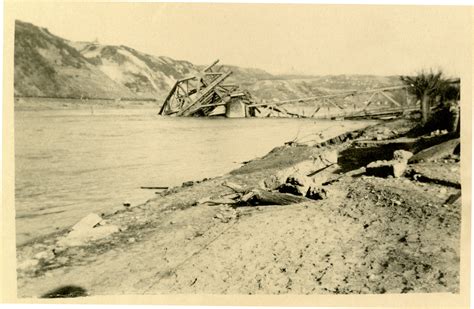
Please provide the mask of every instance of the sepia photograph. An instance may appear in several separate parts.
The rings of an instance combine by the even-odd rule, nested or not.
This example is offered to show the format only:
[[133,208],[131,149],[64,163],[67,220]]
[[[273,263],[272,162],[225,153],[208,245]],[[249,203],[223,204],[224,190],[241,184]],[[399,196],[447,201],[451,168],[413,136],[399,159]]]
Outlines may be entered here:
[[[417,304],[455,302],[466,305],[469,301],[472,65],[472,6],[213,3],[10,1],[5,3],[4,80],[4,156],[2,230],[3,267],[14,277],[2,276],[2,286],[12,290],[16,300],[83,302],[98,298],[109,304],[112,297],[139,297],[180,295],[200,304],[205,296],[243,296],[249,304],[257,304],[259,297],[283,295],[289,304],[297,304],[297,296],[316,306],[326,297],[359,297],[386,296],[401,303],[417,298]],[[220,304],[240,304],[235,298],[224,298]]]

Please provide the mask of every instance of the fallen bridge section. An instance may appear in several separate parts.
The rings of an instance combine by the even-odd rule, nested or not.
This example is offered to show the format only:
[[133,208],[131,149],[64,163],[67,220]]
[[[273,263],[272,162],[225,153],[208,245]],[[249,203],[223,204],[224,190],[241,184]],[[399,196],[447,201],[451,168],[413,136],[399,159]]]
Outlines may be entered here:
[[232,73],[233,71],[221,72],[222,67],[216,70],[216,65],[219,60],[216,61],[199,72],[195,75],[177,81],[166,98],[159,114],[169,116],[213,116],[224,115],[229,118],[240,117],[247,117],[255,115],[255,108],[249,106],[253,101],[249,92],[241,90],[237,85],[223,83]]

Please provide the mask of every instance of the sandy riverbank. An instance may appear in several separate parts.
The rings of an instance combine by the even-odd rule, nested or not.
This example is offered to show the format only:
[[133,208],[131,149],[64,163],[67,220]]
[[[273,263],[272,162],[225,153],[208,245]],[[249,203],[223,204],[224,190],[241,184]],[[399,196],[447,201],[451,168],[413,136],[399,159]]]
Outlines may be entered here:
[[[408,120],[396,120],[368,128],[361,134],[345,135],[316,146],[281,146],[262,158],[254,160],[225,176],[174,189],[141,206],[116,210],[104,215],[107,225],[119,226],[121,230],[105,238],[84,245],[55,251],[54,257],[39,259],[38,265],[18,270],[18,297],[38,297],[49,291],[64,285],[80,286],[90,295],[194,293],[219,294],[325,294],[372,293],[459,292],[460,224],[461,205],[459,200],[447,206],[446,201],[452,194],[459,193],[459,161],[449,159],[433,165],[413,164],[409,168],[442,169],[451,181],[441,184],[418,181],[409,176],[394,178],[369,177],[359,168],[376,159],[389,159],[393,153],[391,148],[364,148],[354,146],[354,140],[390,139],[408,132],[415,124]],[[203,198],[233,193],[221,183],[229,181],[248,187],[257,187],[260,181],[282,169],[304,160],[328,149],[335,149],[339,151],[338,167],[328,178],[341,177],[326,186],[329,198],[284,206],[261,206],[231,207],[227,205],[208,206],[197,202]],[[38,253],[55,248],[56,237],[51,237],[17,249],[19,265]]]

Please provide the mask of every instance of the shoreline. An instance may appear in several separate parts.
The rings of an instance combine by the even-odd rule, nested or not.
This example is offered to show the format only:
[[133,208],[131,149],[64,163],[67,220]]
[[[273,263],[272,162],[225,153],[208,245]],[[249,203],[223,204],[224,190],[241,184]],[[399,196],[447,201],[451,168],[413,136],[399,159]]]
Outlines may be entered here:
[[40,111],[63,110],[78,110],[94,108],[99,109],[157,109],[157,114],[161,104],[159,100],[152,101],[148,99],[140,100],[141,99],[133,100],[124,100],[102,99],[86,99],[82,100],[79,98],[57,98],[35,97],[14,97],[14,111]]
[[[60,184],[46,195],[35,198],[22,197],[24,178],[17,180],[19,187],[17,206],[17,244],[28,242],[40,235],[52,233],[69,228],[90,212],[101,212],[128,202],[134,205],[142,204],[156,196],[154,190],[140,190],[139,186],[148,185],[180,186],[184,182],[219,176],[241,166],[240,162],[247,161],[264,155],[276,146],[283,145],[284,142],[294,139],[298,130],[299,136],[321,132],[329,137],[347,130],[356,129],[372,122],[319,122],[291,119],[258,119],[219,120],[213,119],[157,119],[153,116],[148,116],[151,111],[142,111],[137,122],[131,122],[139,130],[128,129],[126,130],[139,133],[143,118],[156,128],[165,127],[180,127],[197,129],[203,124],[207,127],[221,129],[222,133],[216,134],[209,130],[209,134],[218,136],[216,143],[207,142],[201,147],[197,145],[200,150],[226,148],[219,152],[223,154],[215,157],[212,152],[193,163],[192,167],[186,168],[187,156],[183,154],[170,161],[175,163],[168,166],[160,167],[159,161],[150,157],[162,156],[163,152],[172,154],[181,148],[189,148],[187,142],[182,141],[174,143],[172,138],[169,142],[160,142],[170,146],[156,154],[151,153],[157,149],[148,144],[140,145],[151,138],[169,138],[161,133],[153,134],[158,130],[149,130],[141,135],[142,143],[134,142],[132,146],[140,148],[149,159],[140,160],[139,156],[125,156],[123,161],[107,173],[111,175],[124,175],[128,182],[107,181],[93,180],[94,174],[81,176],[101,189],[96,189],[92,186],[86,187],[81,191],[89,189],[102,193],[82,197],[74,189],[69,191]],[[200,132],[190,134],[186,132],[183,136],[196,137],[188,141],[193,144],[199,140]],[[242,146],[253,145],[249,138],[261,139],[266,138],[262,142],[245,150]],[[141,164],[141,173],[128,169],[126,165]],[[289,130],[278,129],[282,135],[275,134],[272,126],[281,124]],[[231,139],[240,146],[235,149],[227,142],[223,147],[220,143]],[[228,129],[242,134],[234,139],[227,133]],[[61,213],[49,215],[49,204]],[[108,168],[108,164],[90,162],[99,169],[104,166]],[[257,125],[262,128],[254,134],[252,128],[244,129]],[[63,196],[58,198],[54,197],[54,191],[63,192]],[[67,149],[63,143],[59,140],[58,149]],[[76,202],[81,206],[72,205],[69,207],[60,205]],[[126,131],[121,139],[127,145]],[[102,139],[107,144],[110,139],[105,135]],[[45,177],[55,178],[56,174],[46,174]],[[71,170],[69,174],[74,175],[78,167]],[[88,182],[74,178],[75,183]],[[19,117],[20,122],[29,123],[23,119],[31,119]],[[88,118],[80,118],[85,123],[89,123]],[[68,165],[62,164],[60,169],[65,170]],[[40,117],[37,122],[50,120]],[[149,175],[142,173],[147,170],[154,174]],[[109,154],[98,153],[99,158]],[[65,156],[63,160],[75,160]],[[114,193],[113,187],[121,191]],[[221,136],[228,136],[228,139],[223,140]],[[53,224],[46,223],[52,219],[54,220]],[[107,121],[116,121],[109,117]],[[41,206],[44,210],[36,211]],[[209,161],[208,157],[217,159]],[[159,125],[162,120],[165,125]],[[97,115],[104,114],[97,111]],[[86,164],[90,158],[86,157]],[[30,151],[33,155],[37,152]]]
[[[254,163],[261,159],[278,150],[285,147],[289,144],[291,145],[291,141],[289,141],[283,145],[276,146],[273,148],[266,154],[241,163],[242,165],[235,169],[229,171],[223,175],[209,178],[205,178],[202,180],[192,181],[194,180],[186,181],[183,184],[187,183],[198,184],[204,181],[219,180],[224,178],[240,170],[247,165]],[[355,133],[357,134],[370,128],[379,125],[380,121],[376,123],[369,125],[362,129],[351,130],[328,138],[319,143],[318,147],[325,147],[329,145],[339,144],[342,141],[348,138]],[[45,242],[52,238],[56,238],[64,234],[71,229],[72,225],[45,235],[42,235],[24,242],[16,246],[18,249],[38,243]],[[180,186],[173,186],[164,191],[156,192],[157,195],[159,193],[164,194],[173,194],[186,187],[182,185]],[[144,206],[156,199],[157,198],[152,198],[141,203],[133,205],[130,209]],[[115,206],[112,211],[113,212],[120,208],[124,212],[127,208],[119,206]],[[101,213],[106,217],[111,215],[105,211]],[[359,122],[368,122],[363,120]]]
[[[357,154],[357,148],[352,149],[355,140],[379,139],[379,134],[389,140],[405,134],[414,124],[406,120],[397,120],[370,125],[365,128],[340,134],[325,141],[308,145],[289,144],[277,147],[262,157],[252,160],[223,176],[170,189],[156,198],[136,207],[113,209],[103,215],[104,227],[115,226],[119,229],[107,237],[78,246],[57,249],[55,239],[61,232],[16,248],[20,266],[32,256],[40,256],[36,266],[19,270],[19,295],[38,296],[60,284],[74,283],[67,280],[79,280],[89,294],[120,294],[121,289],[116,286],[102,286],[94,283],[96,275],[93,270],[102,265],[102,276],[124,276],[118,262],[113,262],[118,256],[125,255],[124,260],[143,259],[142,254],[162,262],[143,260],[144,265],[148,265],[147,272],[159,267],[159,279],[143,278],[143,269],[137,265],[138,269],[128,274],[132,276],[121,285],[123,292],[154,293],[161,291],[166,293],[199,292],[212,292],[225,293],[236,292],[234,287],[240,287],[237,292],[257,293],[262,283],[249,286],[244,279],[225,279],[221,290],[207,279],[189,279],[192,284],[183,286],[187,279],[182,279],[182,270],[192,258],[195,266],[227,264],[232,272],[238,272],[256,266],[263,252],[271,253],[275,245],[280,243],[289,248],[298,247],[299,243],[288,243],[283,235],[274,243],[268,243],[266,238],[260,245],[252,239],[266,235],[271,239],[278,234],[278,226],[294,231],[290,235],[307,232],[316,227],[302,221],[294,227],[290,218],[301,220],[305,218],[304,212],[319,214],[315,218],[321,224],[331,224],[332,219],[346,213],[340,226],[342,234],[324,234],[326,238],[334,240],[321,245],[320,250],[332,245],[337,237],[343,237],[351,230],[358,233],[368,228],[350,221],[357,217],[358,222],[370,214],[360,213],[354,217],[353,200],[350,201],[352,215],[346,217],[349,210],[340,206],[356,196],[364,201],[366,197],[360,191],[369,185],[382,195],[393,195],[393,190],[405,190],[405,186],[411,186],[414,191],[418,190],[418,183],[404,178],[381,179],[366,176],[355,168],[361,162],[352,162],[353,154]],[[213,196],[229,195],[229,190],[221,185],[225,181],[231,181],[247,187],[256,187],[265,178],[284,168],[303,161],[307,158],[334,148],[346,162],[339,162],[339,169],[332,171],[326,175],[334,182],[328,185],[331,193],[328,198],[321,201],[311,201],[285,206],[230,207],[224,204],[212,207],[200,204],[200,200]],[[288,267],[294,267],[293,258],[284,262],[292,266],[285,267],[285,284],[279,287],[278,280],[268,281],[262,291],[270,293],[285,293],[303,288],[304,284],[294,286],[297,278],[302,279],[297,270],[292,278],[286,279]],[[210,247],[218,239],[224,241],[222,245],[227,254],[251,264],[228,265],[226,261],[203,252],[202,245],[211,240],[205,247],[214,252]],[[366,287],[352,287],[350,291],[362,293],[383,293],[390,290],[386,287],[380,287],[380,278],[368,276]],[[250,262],[246,256],[240,256],[238,248],[227,248],[231,241],[255,244],[253,251],[247,253],[254,256],[257,262]],[[265,220],[265,229],[246,228],[241,231],[249,237],[242,240],[242,234],[226,234],[231,230],[249,224],[253,220]],[[446,280],[454,281],[447,286],[452,288],[459,277],[459,271],[454,265],[444,270]],[[339,281],[334,279],[327,282],[326,293],[335,293],[342,288]],[[448,188],[435,184],[429,184],[427,190],[442,190],[446,196],[460,190]],[[431,287],[431,291],[449,291],[438,284],[430,282],[419,285],[424,289]],[[152,249],[156,242],[167,243],[165,257],[159,257],[162,249]],[[405,292],[421,291],[416,285],[404,283]],[[41,257],[41,252],[48,252],[53,247],[54,257]],[[261,217],[265,213],[273,213],[270,218],[277,220],[278,224]],[[401,200],[407,197],[397,194],[395,200],[402,205],[407,202]],[[345,196],[338,191],[357,189]],[[83,278],[75,278],[74,273],[86,272]],[[390,273],[389,285],[394,283],[395,277]],[[317,262],[314,267],[319,268],[326,262]],[[302,293],[322,293],[313,291],[298,290]],[[337,283],[339,287],[335,290],[328,287]],[[338,261],[343,270],[347,263]],[[445,244],[451,248],[456,247],[456,240],[451,245]],[[351,271],[352,277],[362,279]],[[170,274],[166,274],[166,269],[173,269]],[[273,252],[278,255],[286,250]],[[316,236],[322,230],[314,230]],[[263,267],[274,268],[276,264]],[[289,249],[288,254],[292,255],[293,249]],[[177,265],[173,260],[182,260]],[[347,289],[350,283],[342,284]],[[459,240],[454,231],[453,238]],[[354,249],[352,245],[343,249]],[[382,255],[377,254],[375,258],[380,259]],[[396,223],[400,220],[395,213]],[[158,262],[165,266],[155,266]],[[373,191],[367,191],[370,196]],[[433,199],[428,196],[424,199]]]

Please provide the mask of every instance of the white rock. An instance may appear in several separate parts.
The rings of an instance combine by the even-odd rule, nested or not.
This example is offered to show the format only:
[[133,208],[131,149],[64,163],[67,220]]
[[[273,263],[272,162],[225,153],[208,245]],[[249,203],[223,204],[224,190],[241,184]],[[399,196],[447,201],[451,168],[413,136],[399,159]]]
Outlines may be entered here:
[[51,249],[50,251],[46,250],[38,253],[33,257],[38,260],[44,259],[45,260],[53,259],[55,256]]
[[82,219],[72,227],[73,230],[77,230],[88,229],[92,228],[97,225],[102,221],[102,218],[98,215],[94,213],[91,213]]
[[93,241],[104,238],[114,233],[119,231],[119,227],[114,225],[107,225],[105,226],[100,226],[93,228],[75,230],[71,231],[68,235],[58,241],[58,246],[68,247],[84,245],[88,242]]
[[66,264],[69,260],[69,258],[64,256],[65,257],[60,257],[56,260],[58,264]]
[[384,161],[380,160],[369,163],[366,167],[366,174],[372,176],[385,177],[392,176],[397,177],[401,177],[404,173],[407,167],[407,162],[403,161],[398,161],[394,160],[390,161]]
[[402,149],[394,151],[393,156],[394,160],[403,161],[408,161],[413,155],[413,153],[405,150],[400,150]]
[[35,267],[39,264],[39,261],[35,259],[28,259],[19,264],[17,267],[18,270],[22,270],[24,271],[29,270]]

